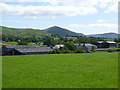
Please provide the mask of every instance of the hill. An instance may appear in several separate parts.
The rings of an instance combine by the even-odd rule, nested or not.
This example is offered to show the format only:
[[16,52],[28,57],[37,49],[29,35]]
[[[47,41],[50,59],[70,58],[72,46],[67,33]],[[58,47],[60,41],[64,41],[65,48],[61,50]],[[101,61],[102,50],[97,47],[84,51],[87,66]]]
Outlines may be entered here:
[[87,35],[85,36],[92,37],[98,37],[109,38],[113,39],[114,38],[118,38],[118,34],[116,33],[106,33],[102,34],[95,34]]
[[66,37],[77,36],[84,36],[84,34],[80,33],[76,33],[71,31],[67,29],[62,28],[57,26],[53,26],[53,27],[48,28],[42,31],[47,32],[53,34],[61,35],[62,36],[66,36],[64,37],[68,36]]
[[0,28],[2,28],[1,32],[0,30],[0,35],[11,36],[24,37],[31,37],[35,36],[38,37],[42,37],[48,35],[50,35],[50,33],[45,32],[35,29],[29,29],[31,28],[23,29],[11,28],[0,26]]

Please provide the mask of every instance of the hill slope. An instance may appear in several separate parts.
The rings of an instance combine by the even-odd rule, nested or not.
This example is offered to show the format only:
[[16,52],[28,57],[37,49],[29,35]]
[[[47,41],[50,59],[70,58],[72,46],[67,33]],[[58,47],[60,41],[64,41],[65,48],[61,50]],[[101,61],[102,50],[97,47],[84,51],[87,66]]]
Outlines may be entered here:
[[116,33],[105,33],[103,34],[96,34],[86,35],[89,37],[97,37],[110,38],[118,38],[118,34]]
[[48,35],[50,35],[50,33],[44,32],[39,30],[33,29],[23,29],[9,28],[1,26],[0,27],[1,28],[3,29],[0,31],[0,34],[8,36],[12,36],[23,37],[31,37],[35,36],[38,37],[42,37]]
[[48,28],[43,31],[46,32],[53,34],[57,34],[63,36],[83,36],[83,34],[81,33],[76,33],[71,31],[57,26],[53,26],[53,27]]

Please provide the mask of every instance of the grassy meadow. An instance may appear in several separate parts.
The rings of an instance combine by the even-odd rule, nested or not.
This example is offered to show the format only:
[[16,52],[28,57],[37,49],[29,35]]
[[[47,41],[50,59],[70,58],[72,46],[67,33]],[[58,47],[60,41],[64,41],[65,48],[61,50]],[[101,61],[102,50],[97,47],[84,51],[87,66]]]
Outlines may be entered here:
[[[0,43],[4,44],[13,45],[18,45],[18,43],[16,42],[6,42],[4,41]],[[28,45],[36,45],[36,44],[37,43],[33,43],[31,42],[29,43],[28,41]],[[41,46],[46,46],[42,44],[44,43],[42,42],[41,41],[40,45],[38,43],[37,45]]]
[[95,52],[97,53],[93,53],[73,54],[55,54],[35,55],[31,55],[11,56],[3,56],[2,59],[2,80],[3,78],[2,87],[5,88],[117,88],[118,86],[118,53],[116,52],[111,53],[105,52]]

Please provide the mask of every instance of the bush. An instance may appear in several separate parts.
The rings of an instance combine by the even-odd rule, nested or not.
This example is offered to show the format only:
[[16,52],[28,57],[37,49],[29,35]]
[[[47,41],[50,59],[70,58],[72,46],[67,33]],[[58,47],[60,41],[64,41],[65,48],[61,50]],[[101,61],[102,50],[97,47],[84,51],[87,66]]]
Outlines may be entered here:
[[23,55],[27,55],[27,53],[23,53]]
[[62,52],[58,49],[55,49],[56,53],[59,54]]
[[82,48],[78,48],[75,52],[76,53],[84,53],[84,50]]
[[24,41],[21,41],[16,44],[20,45],[28,45],[28,43]]
[[120,48],[120,43],[116,46],[119,48]]
[[62,52],[58,49],[54,49],[56,50],[50,51],[49,50],[48,54],[58,54]]
[[106,50],[109,52],[113,52],[113,50],[111,49]]
[[75,51],[77,49],[76,45],[72,42],[67,42],[66,44],[65,42],[65,47],[69,49],[71,51]]
[[64,53],[71,53],[73,52],[69,50],[65,50]]
[[93,47],[92,45],[91,52],[95,52],[96,50],[94,49],[96,49],[94,45]]
[[52,54],[52,51],[49,51],[48,54]]
[[66,53],[66,50],[62,49],[61,52],[62,53]]
[[115,50],[119,52],[120,52],[120,49]]
[[64,47],[63,49],[62,47],[60,51],[60,49],[56,49],[52,51],[49,51],[48,54],[54,54],[67,53],[73,53],[73,51],[70,51],[68,48]]
[[52,54],[55,54],[56,52],[56,50],[54,50],[53,49]]
[[73,51],[70,51],[67,47],[63,47],[65,48],[62,48],[61,53],[73,53]]

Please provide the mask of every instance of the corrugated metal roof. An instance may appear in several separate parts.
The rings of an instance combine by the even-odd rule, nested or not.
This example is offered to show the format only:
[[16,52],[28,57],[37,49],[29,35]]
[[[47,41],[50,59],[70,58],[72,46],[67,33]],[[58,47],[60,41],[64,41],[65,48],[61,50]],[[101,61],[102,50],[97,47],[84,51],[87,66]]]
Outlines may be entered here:
[[110,43],[115,43],[117,42],[107,41],[105,42]]
[[97,43],[103,43],[103,41],[97,41]]
[[114,43],[115,44],[117,42],[109,41],[97,41],[97,43]]
[[7,48],[13,48],[19,51],[20,52],[48,52],[54,49],[51,48],[49,47],[44,47],[33,45],[6,45]]
[[[97,46],[92,44],[87,43],[86,42],[85,46]],[[77,46],[79,46],[79,44],[74,44]],[[80,45],[84,45],[82,42]]]

